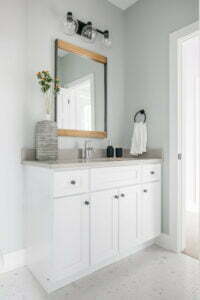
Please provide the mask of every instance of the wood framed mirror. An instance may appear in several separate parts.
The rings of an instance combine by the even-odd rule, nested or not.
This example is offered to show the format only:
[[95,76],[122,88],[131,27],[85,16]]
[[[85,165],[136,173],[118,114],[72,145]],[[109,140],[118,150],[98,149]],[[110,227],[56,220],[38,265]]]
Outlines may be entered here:
[[55,40],[55,78],[60,79],[60,91],[55,98],[55,119],[57,123],[59,136],[83,137],[94,138],[107,138],[107,59],[106,57],[91,51],[79,47],[61,40]]

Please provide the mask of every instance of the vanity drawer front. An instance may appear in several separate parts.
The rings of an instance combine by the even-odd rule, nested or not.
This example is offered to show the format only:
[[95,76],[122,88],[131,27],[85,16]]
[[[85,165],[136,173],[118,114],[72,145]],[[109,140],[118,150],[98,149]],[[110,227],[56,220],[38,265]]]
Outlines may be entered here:
[[111,188],[129,185],[138,184],[141,182],[141,166],[136,166],[128,167],[124,166],[122,167],[100,168],[92,169],[91,172],[91,187],[92,191],[105,189],[107,188]]
[[82,170],[84,171],[77,170],[79,171],[71,171],[55,172],[54,177],[54,197],[59,197],[76,194],[83,193],[87,193],[89,190],[89,174],[87,170]]
[[142,181],[145,182],[160,181],[161,177],[161,165],[159,164],[156,164],[152,165],[147,165],[143,166],[142,171]]

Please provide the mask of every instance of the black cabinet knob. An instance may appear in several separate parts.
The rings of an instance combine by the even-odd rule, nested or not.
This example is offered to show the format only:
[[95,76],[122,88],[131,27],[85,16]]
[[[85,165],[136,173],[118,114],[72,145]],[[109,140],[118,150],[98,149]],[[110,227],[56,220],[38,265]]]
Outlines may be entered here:
[[86,206],[90,205],[90,202],[89,201],[85,201],[85,205],[88,205]]
[[75,179],[74,181],[73,179],[70,183],[73,185],[77,184],[76,183]]
[[123,194],[122,192],[121,197],[123,197],[124,199],[125,195],[124,192]]
[[153,171],[151,171],[150,174],[153,175],[156,173]]
[[149,191],[146,189],[144,189],[143,192],[146,193]]
[[119,199],[119,196],[117,195],[114,196],[115,199]]

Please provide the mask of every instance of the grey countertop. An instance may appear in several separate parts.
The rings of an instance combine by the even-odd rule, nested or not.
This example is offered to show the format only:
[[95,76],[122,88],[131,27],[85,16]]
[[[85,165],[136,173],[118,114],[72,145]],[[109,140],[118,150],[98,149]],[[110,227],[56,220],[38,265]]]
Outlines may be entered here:
[[162,159],[154,158],[138,159],[140,158],[98,158],[100,159],[86,160],[81,159],[71,160],[47,161],[24,161],[21,163],[25,166],[28,166],[44,168],[53,169],[68,169],[66,168],[75,169],[85,168],[86,169],[102,167],[126,166],[134,165],[153,164],[157,164],[162,163]]

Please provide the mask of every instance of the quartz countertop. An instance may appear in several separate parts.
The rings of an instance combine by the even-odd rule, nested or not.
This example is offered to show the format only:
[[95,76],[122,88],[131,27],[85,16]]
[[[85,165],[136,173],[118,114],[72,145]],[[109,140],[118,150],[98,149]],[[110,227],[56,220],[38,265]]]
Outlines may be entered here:
[[55,169],[80,169],[84,168],[86,169],[102,167],[126,166],[135,165],[156,164],[158,164],[162,163],[162,159],[158,158],[128,158],[122,157],[124,158],[103,158],[87,160],[82,159],[70,160],[47,161],[23,161],[22,164],[26,166],[38,167],[42,168]]

